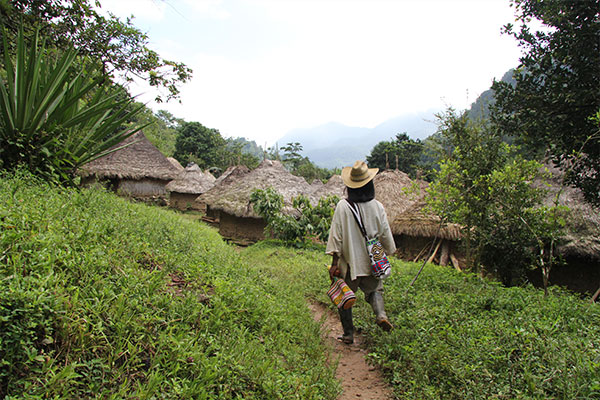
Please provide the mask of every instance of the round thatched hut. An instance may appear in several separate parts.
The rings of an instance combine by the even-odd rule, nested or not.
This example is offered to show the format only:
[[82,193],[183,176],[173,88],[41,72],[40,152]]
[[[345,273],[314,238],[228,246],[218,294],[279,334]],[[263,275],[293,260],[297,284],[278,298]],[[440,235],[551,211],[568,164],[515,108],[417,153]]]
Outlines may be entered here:
[[[534,185],[546,189],[547,193],[543,201],[546,206],[562,205],[570,208],[566,220],[566,233],[562,240],[556,244],[556,251],[564,263],[553,267],[550,273],[550,284],[562,286],[580,293],[593,293],[600,288],[600,211],[586,202],[580,189],[569,186],[563,184],[564,173],[548,163],[545,167],[550,174],[547,184],[537,180]],[[534,270],[528,274],[529,279],[537,285],[541,283],[542,271]]]
[[423,200],[425,193],[426,183],[422,181],[414,181],[404,172],[397,170],[385,170],[378,173],[373,180],[375,188],[375,195],[377,200],[381,202],[385,209],[390,224],[394,220],[396,216],[406,211],[418,202]]
[[290,213],[294,211],[291,205],[291,199],[301,194],[310,195],[310,186],[303,178],[295,176],[288,172],[279,161],[265,160],[255,169],[224,186],[220,185],[198,197],[198,201],[206,202],[208,210],[219,210],[219,233],[226,238],[239,240],[254,241],[263,239],[266,222],[254,212],[250,199],[250,195],[254,189],[266,189],[270,186],[284,197],[284,207],[283,212]]
[[167,160],[180,171],[183,171],[184,169],[184,168],[180,163],[178,160],[173,157],[167,157]]
[[326,183],[319,186],[315,188],[311,196],[311,200],[313,198],[316,205],[321,197],[325,197],[329,196],[336,195],[341,199],[346,198],[346,187],[343,182],[341,175],[332,175]]
[[420,201],[415,203],[405,211],[396,215],[390,224],[398,250],[396,254],[399,258],[409,261],[417,261],[425,258],[440,265],[448,265],[450,261],[458,270],[464,263],[458,244],[462,236],[461,227],[455,224],[442,223],[439,217],[423,212],[424,202]]
[[177,178],[167,184],[166,189],[169,194],[169,205],[182,211],[189,210],[207,211],[204,203],[195,202],[196,198],[201,194],[209,190],[215,184],[216,178],[207,171],[203,172],[197,164],[193,163],[183,170]]
[[201,195],[196,197],[195,202],[197,207],[205,209],[205,217],[202,217],[204,221],[209,223],[218,225],[219,221],[220,213],[219,209],[214,208],[207,204],[204,199],[209,199],[217,197],[229,185],[236,182],[251,171],[249,168],[243,165],[229,166],[226,171],[217,178],[212,187],[207,191],[205,196]]
[[112,148],[126,146],[88,163],[82,166],[78,171],[84,185],[89,184],[95,180],[103,183],[118,194],[142,200],[158,200],[166,203],[166,184],[178,176],[180,171],[146,138],[142,131],[141,130]]

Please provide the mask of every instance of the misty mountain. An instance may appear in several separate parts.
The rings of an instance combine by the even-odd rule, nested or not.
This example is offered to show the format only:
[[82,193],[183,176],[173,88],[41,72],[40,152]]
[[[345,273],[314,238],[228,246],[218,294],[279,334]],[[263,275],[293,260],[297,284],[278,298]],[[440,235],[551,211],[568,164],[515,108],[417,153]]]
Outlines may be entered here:
[[[307,157],[319,167],[330,168],[341,167],[351,165],[357,160],[364,160],[378,142],[392,140],[396,134],[406,132],[410,138],[423,140],[432,135],[437,129],[435,114],[442,110],[430,110],[425,112],[410,114],[404,114],[385,121],[373,128],[353,127],[334,122],[311,128],[295,129],[287,133],[277,141],[280,148],[288,143],[299,142],[303,147],[302,155]],[[494,92],[490,89],[483,92],[476,100],[467,111],[470,118],[475,119],[489,117],[489,107],[494,101]],[[513,78],[514,68],[505,73],[501,80],[514,85],[516,80]]]
[[302,155],[307,157],[319,167],[328,168],[341,167],[351,165],[357,160],[364,160],[375,145],[381,141],[393,139],[397,133],[406,132],[412,139],[423,139],[435,132],[437,126],[433,123],[435,110],[427,112],[402,115],[388,120],[373,128],[355,127],[347,126],[336,122],[332,122],[311,128],[295,129],[289,132],[277,141],[279,147],[284,146],[288,143],[299,142],[303,147]]
[[[471,105],[470,109],[467,111],[468,115],[472,120],[485,119],[489,117],[490,111],[489,109],[491,105],[493,105],[495,100],[494,95],[494,91],[490,88],[482,93]],[[503,75],[501,82],[506,82],[510,84],[514,87],[516,85],[516,81],[514,77],[513,77],[515,70],[511,69]]]

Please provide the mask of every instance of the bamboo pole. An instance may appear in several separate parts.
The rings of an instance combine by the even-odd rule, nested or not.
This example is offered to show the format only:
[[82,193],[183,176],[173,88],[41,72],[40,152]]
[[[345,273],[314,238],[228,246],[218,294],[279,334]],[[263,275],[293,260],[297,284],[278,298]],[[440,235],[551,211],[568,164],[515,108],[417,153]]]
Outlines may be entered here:
[[427,261],[427,263],[431,263],[433,260],[440,246],[442,241],[440,240],[435,248],[435,249]]
[[460,265],[458,260],[452,252],[450,252],[450,258],[451,262],[456,270],[459,271],[461,271]]

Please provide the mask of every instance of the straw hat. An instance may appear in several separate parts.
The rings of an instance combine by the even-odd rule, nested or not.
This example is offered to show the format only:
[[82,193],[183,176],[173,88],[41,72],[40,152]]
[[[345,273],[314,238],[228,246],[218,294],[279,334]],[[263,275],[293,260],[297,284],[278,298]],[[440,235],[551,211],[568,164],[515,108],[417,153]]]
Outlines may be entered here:
[[373,179],[379,170],[378,168],[368,168],[367,164],[363,161],[356,161],[352,167],[344,167],[341,174],[343,182],[347,187],[355,189],[363,186]]

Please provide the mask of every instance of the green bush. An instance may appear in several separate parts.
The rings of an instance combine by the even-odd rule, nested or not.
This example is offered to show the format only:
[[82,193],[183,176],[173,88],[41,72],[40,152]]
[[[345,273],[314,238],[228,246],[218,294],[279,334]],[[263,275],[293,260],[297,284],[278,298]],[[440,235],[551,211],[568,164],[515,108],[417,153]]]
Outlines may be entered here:
[[23,167],[48,180],[64,182],[71,182],[78,167],[106,153],[112,147],[141,128],[125,131],[122,126],[125,121],[139,112],[143,105],[139,105],[132,111],[126,110],[131,101],[128,96],[123,100],[118,100],[119,92],[109,94],[109,88],[96,66],[89,64],[76,66],[77,52],[72,49],[57,56],[46,49],[44,39],[40,45],[37,31],[27,50],[22,27],[17,40],[15,62],[11,58],[11,49],[3,32],[4,73],[0,75],[0,168],[11,171]]
[[297,210],[298,216],[285,214],[282,211],[284,205],[283,196],[270,186],[266,189],[256,189],[251,193],[250,200],[256,213],[267,221],[266,231],[274,238],[282,240],[287,245],[293,245],[297,247],[305,247],[309,239],[315,238],[323,242],[327,241],[334,210],[339,198],[334,195],[320,198],[318,204],[313,207],[306,195],[300,195],[292,199],[292,206]]

